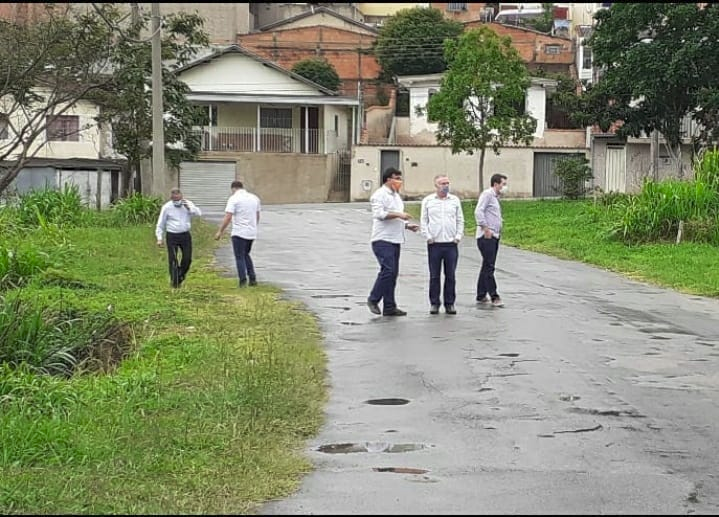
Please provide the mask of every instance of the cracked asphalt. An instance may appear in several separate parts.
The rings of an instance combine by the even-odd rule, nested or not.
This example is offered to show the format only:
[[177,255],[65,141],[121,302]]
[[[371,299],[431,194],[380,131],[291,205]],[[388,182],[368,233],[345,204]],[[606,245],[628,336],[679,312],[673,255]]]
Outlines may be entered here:
[[[293,496],[264,505],[262,514],[655,514],[718,513],[719,505],[716,445],[719,441],[719,301],[687,295],[643,284],[585,265],[500,246],[496,275],[505,308],[475,308],[474,292],[481,259],[472,235],[464,237],[459,258],[457,315],[428,315],[426,247],[420,236],[409,232],[401,253],[397,301],[408,317],[390,318],[372,315],[364,304],[378,269],[369,244],[371,219],[368,203],[265,206],[253,255],[259,281],[279,285],[289,298],[301,301],[318,316],[325,338],[331,393],[321,434],[307,444],[307,454],[316,466]],[[230,244],[218,249],[217,261],[234,275],[234,263]],[[403,405],[370,405],[366,400],[399,397],[410,401]],[[386,471],[388,467],[419,469],[416,473]]]

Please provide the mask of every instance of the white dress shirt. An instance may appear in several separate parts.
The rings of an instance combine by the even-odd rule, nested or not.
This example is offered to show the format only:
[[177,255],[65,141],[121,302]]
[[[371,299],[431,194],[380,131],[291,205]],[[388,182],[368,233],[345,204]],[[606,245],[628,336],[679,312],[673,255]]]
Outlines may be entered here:
[[421,206],[420,231],[425,240],[431,240],[436,243],[449,243],[461,240],[464,229],[464,216],[459,198],[451,193],[442,199],[438,194],[434,193],[427,196],[422,200]]
[[386,219],[389,212],[404,212],[404,204],[399,194],[395,192],[387,186],[383,185],[373,193],[370,199],[370,203],[372,211],[373,223],[371,237],[371,242],[382,241],[401,244],[405,242],[405,221],[399,218]]
[[499,238],[501,231],[503,222],[499,197],[496,191],[490,187],[481,193],[475,210],[476,230],[476,238],[483,237],[484,233],[482,229],[484,227],[490,228],[492,237]]
[[256,240],[258,233],[258,215],[261,210],[261,203],[259,197],[243,188],[237,190],[228,200],[225,211],[232,214],[232,223],[231,236],[235,236],[249,240]]
[[185,206],[176,207],[171,199],[163,205],[156,226],[156,236],[158,241],[163,240],[163,234],[165,231],[171,233],[181,233],[190,231],[191,227],[191,216],[201,216],[201,210],[190,201],[186,200],[188,208],[183,207]]

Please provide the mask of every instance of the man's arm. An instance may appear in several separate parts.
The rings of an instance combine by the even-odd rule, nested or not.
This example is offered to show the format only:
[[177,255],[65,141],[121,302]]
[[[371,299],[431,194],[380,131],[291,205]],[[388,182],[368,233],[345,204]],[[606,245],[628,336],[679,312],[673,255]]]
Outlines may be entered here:
[[424,198],[421,204],[420,227],[420,232],[424,239],[429,242],[431,238],[428,232],[429,223],[429,219],[427,206],[428,202],[428,198]]
[[201,211],[193,202],[189,200],[185,200],[187,203],[187,207],[189,212],[191,216],[202,216]]
[[480,196],[475,211],[475,218],[476,226],[483,229],[486,228],[486,217],[485,213],[488,200],[488,196],[483,192]]
[[412,217],[409,214],[402,212],[389,211],[385,206],[384,202],[386,198],[383,196],[373,195],[370,200],[373,218],[381,220],[400,218],[406,221]]
[[216,234],[215,235],[215,240],[219,240],[226,228],[230,223],[232,220],[233,213],[231,212],[226,212],[224,216],[223,220]]
[[457,198],[456,207],[457,212],[456,217],[457,225],[456,232],[455,241],[458,242],[462,239],[464,232],[464,226],[465,222],[464,217],[461,201],[459,198]]
[[158,245],[161,246],[163,242],[163,236],[165,229],[167,217],[167,207],[163,206],[160,213],[156,226],[155,233]]

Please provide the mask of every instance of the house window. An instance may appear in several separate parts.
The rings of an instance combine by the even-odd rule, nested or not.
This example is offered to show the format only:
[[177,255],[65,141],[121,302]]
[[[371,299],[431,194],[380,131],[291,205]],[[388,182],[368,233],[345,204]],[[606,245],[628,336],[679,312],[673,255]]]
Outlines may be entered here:
[[292,129],[292,108],[261,108],[260,115],[260,126],[263,128],[277,128]]
[[545,45],[545,53],[548,54],[558,55],[561,51],[561,46],[559,45]]
[[582,68],[588,70],[592,69],[592,52],[591,47],[583,46],[583,53]]
[[466,11],[467,9],[467,4],[466,2],[464,3],[448,3],[447,6],[447,11]]
[[339,119],[338,115],[334,115],[334,130],[337,135],[339,131]]
[[79,141],[79,116],[73,115],[62,115],[58,116],[48,116],[46,131],[46,137],[48,141],[70,141],[75,142]]
[[0,114],[0,140],[4,140],[8,139],[9,135],[9,117],[5,114]]

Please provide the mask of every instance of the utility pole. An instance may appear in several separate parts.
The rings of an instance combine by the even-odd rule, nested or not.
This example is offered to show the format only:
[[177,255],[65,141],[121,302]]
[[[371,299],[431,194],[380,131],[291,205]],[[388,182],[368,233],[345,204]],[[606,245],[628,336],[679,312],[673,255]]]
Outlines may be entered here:
[[161,58],[160,3],[152,3],[151,7],[152,31],[151,48],[152,68],[152,171],[150,189],[150,194],[165,194],[165,169],[164,142],[162,82],[162,62]]
[[650,139],[651,173],[652,178],[655,182],[659,180],[659,170],[658,172],[659,164],[659,131],[655,128],[651,133]]
[[[138,193],[142,192],[141,172],[141,163],[136,163],[130,164],[131,170],[127,171],[126,179],[121,191],[125,195],[130,195],[133,191]],[[138,3],[131,3],[131,22],[133,30],[131,33],[135,38],[139,38],[140,34],[140,31],[135,32],[135,28],[139,26],[140,20],[140,11]]]

